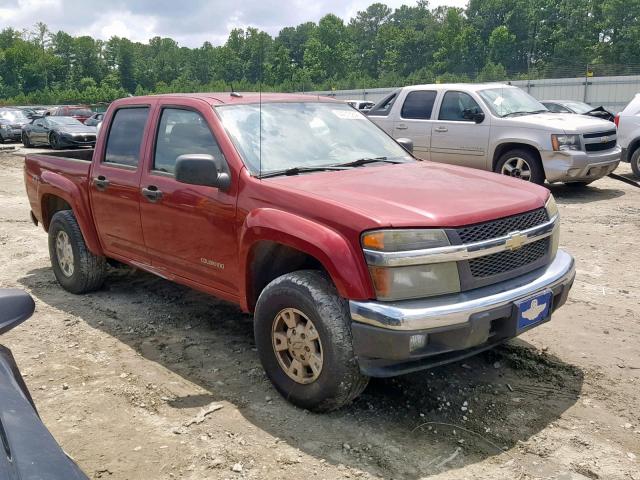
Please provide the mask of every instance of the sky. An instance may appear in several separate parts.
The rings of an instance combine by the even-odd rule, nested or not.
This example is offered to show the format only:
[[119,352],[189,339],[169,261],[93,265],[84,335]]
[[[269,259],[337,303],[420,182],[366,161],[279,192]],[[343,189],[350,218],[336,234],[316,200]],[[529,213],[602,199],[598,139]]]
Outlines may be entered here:
[[[53,32],[61,30],[73,35],[90,35],[96,38],[107,39],[114,35],[144,42],[155,36],[172,37],[182,46],[197,47],[207,40],[215,45],[223,44],[232,28],[254,26],[275,36],[282,27],[297,25],[307,21],[316,21],[329,12],[347,20],[377,0],[57,0],[0,0],[0,27],[9,26],[19,30],[32,30],[35,23],[42,20]],[[429,5],[433,8],[442,5],[464,7],[468,0],[430,0]],[[416,5],[416,0],[381,0],[392,8],[405,4]]]

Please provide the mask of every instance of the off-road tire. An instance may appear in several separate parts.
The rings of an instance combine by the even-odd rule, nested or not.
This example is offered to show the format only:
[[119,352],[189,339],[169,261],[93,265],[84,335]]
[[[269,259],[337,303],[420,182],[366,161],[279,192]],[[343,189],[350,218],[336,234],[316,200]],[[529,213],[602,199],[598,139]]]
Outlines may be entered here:
[[630,162],[631,166],[634,176],[640,178],[640,147],[639,147],[635,149],[630,158]]
[[22,142],[25,148],[32,148],[33,146],[33,145],[29,139],[28,135],[24,132],[22,134]]
[[[316,412],[325,412],[337,409],[353,401],[367,386],[369,378],[361,373],[354,353],[350,323],[350,317],[347,301],[339,296],[332,282],[323,272],[312,270],[302,270],[280,276],[267,285],[260,295],[256,306],[254,318],[254,334],[259,357],[267,375],[281,395],[295,405]],[[294,308],[305,314],[313,323],[319,335],[323,353],[323,366],[318,378],[311,383],[302,384],[291,379],[280,365],[275,353],[272,340],[272,326],[278,313],[287,308]]]
[[503,167],[507,161],[515,157],[518,157],[523,159],[530,165],[531,177],[529,181],[540,185],[544,184],[545,178],[545,173],[541,162],[539,158],[529,151],[524,149],[511,149],[501,155],[496,163],[494,171],[495,172],[501,175]]
[[[50,223],[48,234],[50,258],[55,277],[61,286],[66,290],[75,294],[80,294],[96,290],[102,286],[106,273],[106,257],[97,256],[90,252],[86,246],[83,236],[72,210],[65,210],[55,213]],[[56,240],[58,233],[62,230],[68,235],[73,253],[73,262],[74,268],[72,276],[66,276],[63,272],[58,261],[56,250]]]

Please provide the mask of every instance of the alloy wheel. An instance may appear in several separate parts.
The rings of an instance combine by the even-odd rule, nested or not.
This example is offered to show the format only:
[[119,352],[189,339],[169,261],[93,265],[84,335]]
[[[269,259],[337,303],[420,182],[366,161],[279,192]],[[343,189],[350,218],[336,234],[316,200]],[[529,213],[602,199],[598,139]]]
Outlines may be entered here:
[[64,275],[68,277],[72,276],[74,272],[74,258],[72,246],[68,234],[62,230],[58,232],[56,239],[56,256],[61,270]]
[[282,309],[275,317],[272,326],[272,342],[275,355],[281,368],[291,379],[300,384],[308,384],[317,380],[321,373],[323,365],[323,351],[319,334],[312,321],[301,311],[293,308]]
[[512,176],[512,177],[527,181],[531,181],[532,174],[531,167],[528,162],[524,159],[520,157],[513,157],[506,160],[506,161],[502,167],[501,172],[504,175]]

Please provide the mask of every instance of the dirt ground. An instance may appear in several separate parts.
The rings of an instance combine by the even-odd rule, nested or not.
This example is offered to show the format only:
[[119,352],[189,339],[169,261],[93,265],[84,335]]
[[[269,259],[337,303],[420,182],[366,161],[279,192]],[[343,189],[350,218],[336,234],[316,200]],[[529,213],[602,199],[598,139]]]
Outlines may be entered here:
[[[640,189],[608,177],[583,190],[553,185],[563,219],[561,246],[577,257],[577,279],[568,302],[550,322],[495,350],[453,365],[389,380],[374,380],[356,403],[338,412],[320,416],[292,407],[276,393],[263,373],[252,340],[252,317],[241,314],[236,307],[145,273],[122,268],[111,271],[103,291],[77,297],[59,288],[50,269],[46,233],[31,224],[22,175],[23,157],[14,153],[0,153],[0,287],[23,287],[34,296],[38,307],[32,319],[0,339],[14,352],[43,419],[62,446],[92,479],[279,479],[283,478],[460,479],[640,479],[640,276]],[[631,178],[626,163],[617,171]]]

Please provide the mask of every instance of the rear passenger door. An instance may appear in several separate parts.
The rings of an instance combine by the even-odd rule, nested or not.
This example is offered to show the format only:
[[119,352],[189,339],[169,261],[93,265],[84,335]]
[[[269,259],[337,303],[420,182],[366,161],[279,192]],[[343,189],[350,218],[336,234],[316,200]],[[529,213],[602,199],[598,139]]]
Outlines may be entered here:
[[[433,123],[431,139],[431,160],[482,169],[488,169],[488,147],[490,131],[490,116],[483,111],[479,104],[472,96],[465,92],[450,90],[445,92],[441,99],[437,119]],[[485,113],[485,119],[479,123],[467,118],[466,112],[478,112]]]
[[145,241],[155,270],[163,270],[224,293],[237,295],[237,239],[235,235],[235,212],[236,198],[233,192],[225,192],[213,187],[186,184],[176,181],[174,176],[176,160],[182,154],[207,154],[222,160],[228,170],[225,158],[209,123],[215,121],[212,109],[207,105],[208,113],[197,107],[198,101],[192,105],[164,106],[155,120],[156,125],[155,144],[150,154],[149,163],[142,176],[141,185],[143,197],[141,211]]
[[116,258],[121,257],[134,263],[150,264],[144,242],[140,214],[140,191],[141,159],[144,155],[145,146],[143,142],[147,122],[151,106],[124,106],[115,111],[107,133],[106,142],[92,166],[89,189],[95,224],[105,251]]
[[397,138],[405,137],[412,139],[414,146],[414,155],[421,159],[430,160],[430,147],[432,131],[432,114],[435,101],[437,96],[437,92],[433,90],[416,90],[408,93],[404,99],[398,118],[395,119],[392,137]]

